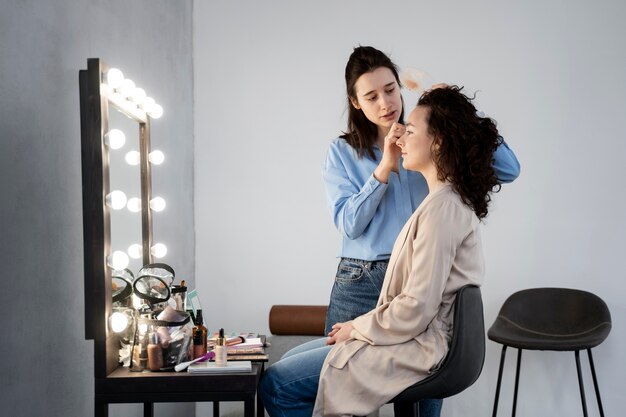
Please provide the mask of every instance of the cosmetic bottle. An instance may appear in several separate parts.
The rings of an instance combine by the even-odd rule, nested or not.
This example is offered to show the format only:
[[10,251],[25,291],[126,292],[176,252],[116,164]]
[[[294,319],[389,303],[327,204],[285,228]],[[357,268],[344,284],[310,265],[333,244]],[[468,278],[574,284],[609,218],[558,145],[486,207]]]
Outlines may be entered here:
[[163,354],[162,349],[158,341],[158,337],[157,333],[151,333],[149,337],[149,342],[147,347],[148,363],[148,368],[152,371],[157,371],[163,368]]
[[224,336],[224,330],[222,327],[219,332],[219,336],[216,340],[215,351],[215,365],[219,367],[223,367],[227,366],[227,353],[226,340]]
[[193,334],[193,359],[199,358],[207,353],[207,336],[208,330],[203,324],[203,319],[202,310],[198,308],[196,315],[196,324],[193,329],[192,336]]
[[148,343],[147,334],[137,334],[133,348],[132,357],[132,361],[130,369],[132,371],[140,372],[147,369],[148,364],[148,360],[147,347]]

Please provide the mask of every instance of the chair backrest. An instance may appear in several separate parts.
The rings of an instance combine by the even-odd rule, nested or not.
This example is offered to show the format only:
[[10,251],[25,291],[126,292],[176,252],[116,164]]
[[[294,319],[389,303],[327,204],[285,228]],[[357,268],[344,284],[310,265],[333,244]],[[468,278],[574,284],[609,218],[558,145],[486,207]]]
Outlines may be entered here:
[[483,308],[481,293],[478,287],[468,285],[460,289],[455,300],[454,327],[450,350],[438,373],[447,383],[447,396],[457,394],[473,384],[481,374],[485,356],[485,332]]
[[458,291],[455,301],[454,322],[453,333],[449,352],[437,372],[425,379],[408,388],[393,400],[401,402],[417,401],[424,398],[444,398],[457,394],[472,385],[478,378],[482,371],[485,355],[485,331],[482,299],[480,289],[473,285],[466,285]]

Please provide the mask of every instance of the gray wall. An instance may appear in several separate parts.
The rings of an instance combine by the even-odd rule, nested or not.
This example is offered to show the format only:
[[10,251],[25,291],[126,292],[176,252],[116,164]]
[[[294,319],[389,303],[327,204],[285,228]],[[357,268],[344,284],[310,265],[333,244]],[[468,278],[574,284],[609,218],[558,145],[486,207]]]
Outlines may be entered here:
[[[2,315],[4,319],[0,367],[0,414],[8,416],[93,416],[93,342],[84,340],[81,176],[78,71],[86,68],[87,58],[98,57],[121,69],[152,95],[165,109],[164,117],[152,123],[153,147],[162,149],[166,155],[166,163],[154,171],[153,190],[168,200],[167,210],[154,217],[155,238],[168,244],[170,251],[164,261],[172,265],[180,278],[192,279],[194,273],[192,69],[192,1],[144,0],[127,1],[69,0],[0,0],[0,7],[0,226],[0,287]],[[140,405],[111,405],[111,416],[143,415]],[[157,405],[157,415],[181,415],[172,411],[173,405]],[[193,403],[182,406],[186,415],[194,415]]]
[[[615,325],[607,341],[596,349],[596,364],[607,415],[620,415],[626,334],[623,269],[626,201],[623,168],[626,164],[626,80],[626,30],[623,24],[626,6],[622,0],[501,2],[496,0],[419,2],[341,1],[322,0],[313,2],[272,1],[196,2],[194,13],[194,65],[195,87],[197,282],[211,329],[267,331],[267,315],[272,304],[326,304],[332,284],[340,240],[326,209],[321,168],[329,141],[345,128],[344,66],[353,46],[371,44],[389,53],[398,64],[427,70],[435,80],[461,84],[478,93],[477,106],[498,121],[500,129],[522,162],[522,176],[496,196],[484,229],[487,271],[483,292],[487,327],[492,323],[504,299],[518,289],[540,286],[563,286],[589,290],[607,300]],[[573,355],[531,351],[525,355],[520,387],[519,416],[581,415]],[[490,415],[496,381],[500,347],[489,341],[484,373],[471,389],[444,403],[444,416]],[[500,413],[511,412],[513,373],[505,373]],[[592,390],[586,391],[591,415],[598,415]],[[413,105],[417,97],[406,94],[407,105]],[[592,382],[583,358],[586,382]],[[509,358],[507,370],[514,368],[514,359]]]

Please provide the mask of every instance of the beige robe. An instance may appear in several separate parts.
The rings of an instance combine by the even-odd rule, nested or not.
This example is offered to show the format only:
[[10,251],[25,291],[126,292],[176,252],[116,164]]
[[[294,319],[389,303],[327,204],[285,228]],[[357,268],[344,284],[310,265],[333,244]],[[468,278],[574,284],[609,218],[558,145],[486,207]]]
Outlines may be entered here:
[[452,189],[450,185],[445,186],[428,195],[406,223],[395,242],[377,306],[374,310],[353,320],[352,338],[333,347],[323,365],[313,416],[333,416],[366,415],[378,409],[406,388],[426,377],[438,367],[447,354],[452,331],[453,305],[458,288],[468,284],[481,285],[484,269],[479,219]]

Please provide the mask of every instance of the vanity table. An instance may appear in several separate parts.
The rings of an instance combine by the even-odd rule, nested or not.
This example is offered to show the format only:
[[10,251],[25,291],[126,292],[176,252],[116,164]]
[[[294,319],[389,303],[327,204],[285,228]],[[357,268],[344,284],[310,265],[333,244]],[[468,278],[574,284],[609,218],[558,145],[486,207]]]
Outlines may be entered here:
[[[95,417],[108,416],[108,403],[144,403],[144,417],[153,416],[153,402],[190,402],[213,401],[213,416],[219,416],[219,401],[244,401],[244,417],[255,417],[255,396],[260,376],[263,370],[263,363],[252,363],[252,372],[246,373],[215,374],[207,375],[189,374],[185,372],[133,372],[124,367],[119,367],[105,378],[96,378]],[[259,398],[257,398],[256,407],[258,417],[264,417],[264,410]]]
[[[120,113],[131,121],[131,130],[137,129],[139,135],[133,139],[138,149],[136,189],[139,194],[140,206],[135,212],[137,221],[135,246],[139,248],[142,265],[152,264],[154,252],[152,229],[152,201],[151,166],[154,162],[150,149],[150,118],[157,116],[131,94],[128,98],[120,94],[107,79],[109,68],[102,60],[96,58],[87,60],[87,69],[79,71],[81,126],[81,144],[83,211],[85,326],[85,338],[94,342],[95,417],[108,416],[108,403],[144,403],[144,416],[153,417],[154,402],[186,402],[213,401],[214,415],[219,416],[219,401],[244,401],[245,417],[254,417],[256,391],[264,366],[264,362],[253,362],[252,372],[204,375],[170,372],[133,372],[119,364],[120,335],[111,330],[109,323],[114,308],[112,298],[112,277],[114,253],[120,246],[111,232],[112,196],[117,190],[111,190],[112,168],[110,151],[117,149],[112,143],[112,136],[109,130],[109,110]],[[263,417],[264,409],[257,396],[256,409],[258,417]]]

